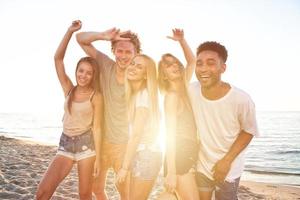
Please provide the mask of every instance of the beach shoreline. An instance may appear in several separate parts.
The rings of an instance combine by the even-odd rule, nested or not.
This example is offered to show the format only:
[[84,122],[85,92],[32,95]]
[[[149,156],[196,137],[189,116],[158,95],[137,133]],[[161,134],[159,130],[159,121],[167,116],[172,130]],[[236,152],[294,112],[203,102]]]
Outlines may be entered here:
[[[0,199],[33,199],[39,182],[56,152],[56,146],[29,140],[23,140],[1,136],[0,132]],[[266,199],[270,200],[281,199],[289,200],[300,199],[300,187],[289,185],[256,182],[250,181],[241,181],[239,192],[239,200],[258,199]],[[69,175],[59,186],[52,199],[78,199],[77,181],[76,170],[76,164],[75,166]],[[114,200],[120,199],[114,187],[114,176],[111,171],[108,175],[106,189],[109,199]],[[149,199],[155,200],[159,194],[163,191],[163,177],[159,176]]]

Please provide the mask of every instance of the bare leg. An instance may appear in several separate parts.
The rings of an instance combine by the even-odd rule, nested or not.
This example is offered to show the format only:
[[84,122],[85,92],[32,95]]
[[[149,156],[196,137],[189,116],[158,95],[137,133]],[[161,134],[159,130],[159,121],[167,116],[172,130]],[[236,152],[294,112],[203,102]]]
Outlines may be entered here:
[[105,191],[105,185],[106,179],[107,169],[103,169],[103,171],[102,168],[101,168],[99,176],[93,179],[93,192],[96,197],[97,200],[107,200],[107,197]]
[[74,161],[69,158],[60,155],[56,155],[53,160],[50,164],[40,183],[39,184],[37,191],[36,198],[38,200],[46,200],[50,199],[60,182],[68,175],[72,168]]
[[155,179],[153,180],[147,181],[149,180],[141,180],[137,178],[131,177],[130,192],[130,200],[147,200],[149,195],[150,194],[155,181]]
[[194,174],[192,173],[185,173],[187,174],[177,176],[177,185],[176,190],[181,199],[188,200],[199,200],[198,188],[197,187]]
[[202,191],[200,193],[199,191],[199,196],[201,200],[211,200],[212,198],[212,193],[214,192],[210,191],[204,191],[206,192]]
[[81,200],[91,200],[92,198],[92,193],[93,177],[93,173],[94,167],[95,157],[92,157],[88,158],[78,161],[78,167],[79,185],[79,195]]
[[130,174],[128,174],[126,179],[123,183],[119,184],[116,184],[116,186],[121,198],[121,200],[129,200],[129,199],[131,200],[131,198],[129,198],[130,180]]

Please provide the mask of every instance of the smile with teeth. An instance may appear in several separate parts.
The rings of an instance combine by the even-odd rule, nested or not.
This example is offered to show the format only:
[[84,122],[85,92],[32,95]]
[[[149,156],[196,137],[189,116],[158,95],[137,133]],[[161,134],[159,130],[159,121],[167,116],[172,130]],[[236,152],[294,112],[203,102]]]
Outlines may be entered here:
[[208,75],[201,75],[200,78],[206,80],[204,79],[209,79],[211,77]]
[[129,70],[128,74],[131,75],[135,75],[136,74],[135,70]]
[[174,71],[172,72],[176,74],[180,73],[180,70],[176,70]]
[[87,80],[84,78],[79,78],[78,80],[81,82],[85,82]]

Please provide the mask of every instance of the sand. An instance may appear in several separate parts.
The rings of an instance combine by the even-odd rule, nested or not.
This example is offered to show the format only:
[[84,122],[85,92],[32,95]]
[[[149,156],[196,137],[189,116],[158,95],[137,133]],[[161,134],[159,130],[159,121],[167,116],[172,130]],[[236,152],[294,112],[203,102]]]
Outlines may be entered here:
[[[9,199],[34,199],[38,183],[41,179],[56,151],[56,146],[41,144],[0,136],[0,200]],[[239,190],[239,200],[255,200],[260,199],[277,200],[293,200],[300,199],[300,188],[296,187],[272,184],[252,182],[243,182],[242,180]],[[66,178],[58,187],[52,199],[58,200],[61,199],[78,199],[78,182],[76,174],[76,164],[70,174]],[[115,200],[120,199],[114,185],[114,175],[110,170],[107,180],[106,189],[110,200]],[[155,200],[159,194],[163,191],[163,178],[159,176],[153,189],[149,199]]]

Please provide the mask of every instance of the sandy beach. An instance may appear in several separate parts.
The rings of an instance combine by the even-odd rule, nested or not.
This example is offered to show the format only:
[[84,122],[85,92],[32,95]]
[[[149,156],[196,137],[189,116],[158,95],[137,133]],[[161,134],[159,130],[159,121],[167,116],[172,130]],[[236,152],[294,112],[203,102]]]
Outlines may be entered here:
[[[56,152],[56,146],[41,144],[0,136],[0,199],[34,199],[37,186],[42,176]],[[274,184],[244,181],[240,183],[239,194],[239,199],[244,200],[254,200],[258,199],[277,200],[300,200],[300,188],[298,187],[280,185]],[[72,171],[69,175],[58,187],[52,199],[78,199],[77,188],[76,164]],[[114,176],[111,171],[108,175],[106,189],[110,200],[115,200],[119,199],[118,194],[114,186]],[[164,190],[162,185],[163,179],[160,175],[158,179],[149,199],[155,200],[159,194]]]

